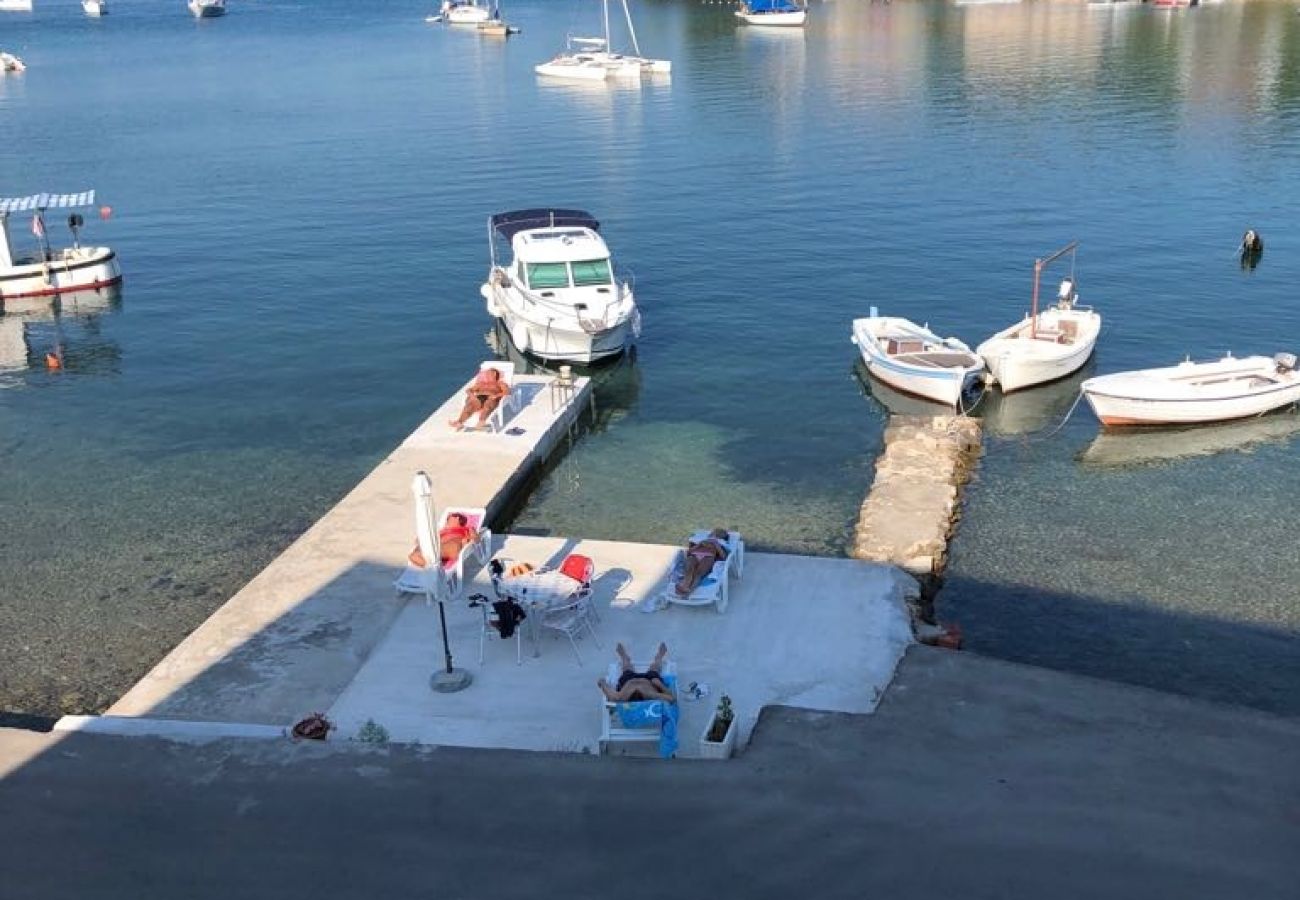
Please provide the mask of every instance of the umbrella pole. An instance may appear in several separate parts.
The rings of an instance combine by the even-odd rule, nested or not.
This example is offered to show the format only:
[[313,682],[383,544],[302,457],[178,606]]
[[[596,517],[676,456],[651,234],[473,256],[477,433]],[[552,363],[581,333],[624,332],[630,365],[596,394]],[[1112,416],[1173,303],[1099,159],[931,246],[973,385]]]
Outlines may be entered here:
[[445,605],[440,599],[438,604],[445,663],[445,671],[447,675],[452,675],[454,671],[452,657],[449,645],[445,615]]

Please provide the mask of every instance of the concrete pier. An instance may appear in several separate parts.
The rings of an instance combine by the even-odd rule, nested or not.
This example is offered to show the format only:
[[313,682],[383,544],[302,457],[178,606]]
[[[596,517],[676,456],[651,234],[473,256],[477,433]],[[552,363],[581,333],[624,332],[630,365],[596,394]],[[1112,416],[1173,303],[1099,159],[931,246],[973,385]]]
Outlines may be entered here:
[[459,413],[465,394],[458,390],[351,492],[166,657],[108,711],[108,715],[280,725],[300,713],[328,708],[352,679],[407,603],[391,587],[415,539],[411,475],[422,469],[430,475],[437,504],[487,508],[491,522],[558,447],[590,402],[590,379],[577,378],[571,394],[556,391],[554,377],[522,375],[514,380],[520,408],[507,417],[504,433],[456,432],[446,424]]
[[874,481],[861,509],[852,555],[860,559],[893,564],[918,577],[941,575],[945,563],[947,544],[958,517],[961,489],[980,453],[981,425],[976,418],[951,416],[893,416],[884,434],[885,449],[877,461]]

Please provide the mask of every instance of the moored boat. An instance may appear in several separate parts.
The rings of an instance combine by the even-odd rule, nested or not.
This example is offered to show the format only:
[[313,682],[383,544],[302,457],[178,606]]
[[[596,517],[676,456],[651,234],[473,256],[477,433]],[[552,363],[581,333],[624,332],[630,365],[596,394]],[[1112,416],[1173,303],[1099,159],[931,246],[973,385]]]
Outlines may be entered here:
[[1049,263],[1068,254],[1073,258],[1078,244],[1073,242],[1055,253],[1035,261],[1031,311],[1021,321],[999,332],[979,345],[976,351],[985,361],[993,378],[1006,393],[1065,378],[1080,369],[1092,355],[1101,327],[1101,316],[1094,310],[1079,306],[1072,261],[1070,275],[1061,282],[1055,307],[1039,311],[1039,294],[1041,274]]
[[870,317],[855,319],[852,326],[852,340],[858,347],[868,371],[876,378],[898,390],[954,408],[962,406],[964,395],[979,383],[984,366],[984,361],[959,339],[940,337],[927,328],[902,318],[878,316],[873,306]]
[[476,25],[490,21],[492,15],[487,5],[479,0],[444,0],[441,6],[439,16],[441,21],[449,24],[464,25]]
[[0,11],[25,12],[30,12],[33,8],[32,0],[0,0]]
[[807,7],[793,0],[742,0],[740,7],[734,13],[737,18],[749,25],[768,27],[803,27],[807,18]]
[[608,0],[602,0],[604,37],[568,37],[564,51],[551,60],[534,67],[537,75],[587,81],[601,81],[613,78],[637,78],[647,75],[666,75],[671,73],[671,61],[651,59],[642,56],[626,1],[621,0],[633,52],[630,54],[612,51]]
[[14,72],[19,73],[25,71],[26,66],[22,60],[17,56],[0,50],[0,73]]
[[1260,355],[1238,358],[1229,355],[1217,361],[1199,363],[1188,360],[1174,366],[1116,373],[1086,380],[1080,388],[1097,416],[1105,426],[1177,425],[1225,421],[1254,416],[1300,402],[1300,375],[1295,355],[1288,353],[1279,353],[1272,357]]
[[[489,217],[490,272],[480,291],[489,314],[501,320],[518,350],[544,360],[588,363],[620,354],[639,337],[641,320],[629,281],[620,281],[613,268],[610,251],[598,231],[600,222],[584,210],[542,208],[510,211]],[[511,247],[511,259],[505,264],[498,263],[496,243],[499,237]]]
[[187,7],[195,18],[207,18],[223,16],[225,12],[225,0],[189,0]]
[[[122,276],[114,251],[107,247],[82,247],[79,238],[84,221],[79,214],[71,214],[67,222],[74,238],[72,247],[52,248],[46,237],[45,212],[50,209],[71,210],[95,206],[94,190],[72,194],[41,194],[25,197],[0,199],[0,302],[7,303],[14,299],[56,295],[64,292],[104,287],[120,282]],[[21,254],[14,249],[9,225],[13,213],[30,212],[33,233],[37,239],[37,247],[33,253]]]
[[82,0],[81,4],[84,12],[89,16],[94,17],[100,17],[108,13],[108,6],[106,0]]

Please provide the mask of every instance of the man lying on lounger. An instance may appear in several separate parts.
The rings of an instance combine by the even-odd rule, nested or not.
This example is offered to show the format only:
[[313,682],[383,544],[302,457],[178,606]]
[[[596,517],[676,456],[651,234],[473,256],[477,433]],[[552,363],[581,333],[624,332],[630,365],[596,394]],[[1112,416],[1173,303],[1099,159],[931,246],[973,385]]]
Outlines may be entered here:
[[663,680],[661,672],[668,650],[665,643],[660,642],[657,653],[648,670],[643,673],[636,672],[624,646],[621,642],[615,647],[622,668],[616,686],[611,686],[606,678],[598,679],[597,684],[606,698],[612,702],[630,702],[652,700],[675,702],[675,696]]
[[679,597],[688,597],[718,561],[726,559],[729,554],[727,543],[729,535],[725,528],[714,528],[707,537],[699,542],[688,542],[685,552],[681,576],[674,587]]

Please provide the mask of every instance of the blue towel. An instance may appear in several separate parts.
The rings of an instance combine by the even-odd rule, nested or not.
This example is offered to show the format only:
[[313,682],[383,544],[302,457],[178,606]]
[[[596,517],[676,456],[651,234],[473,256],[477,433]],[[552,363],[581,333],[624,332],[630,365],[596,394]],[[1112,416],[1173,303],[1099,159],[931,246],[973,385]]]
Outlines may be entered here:
[[[678,749],[677,731],[679,713],[678,704],[659,700],[618,703],[616,707],[622,726],[626,728],[639,728],[660,725],[659,753],[662,758],[671,758]],[[676,694],[676,678],[670,675],[664,678],[665,684]]]

